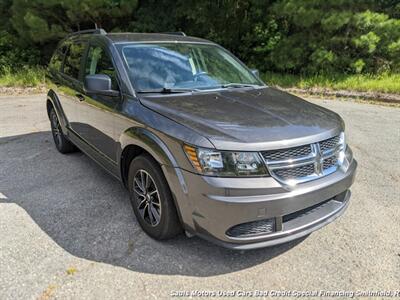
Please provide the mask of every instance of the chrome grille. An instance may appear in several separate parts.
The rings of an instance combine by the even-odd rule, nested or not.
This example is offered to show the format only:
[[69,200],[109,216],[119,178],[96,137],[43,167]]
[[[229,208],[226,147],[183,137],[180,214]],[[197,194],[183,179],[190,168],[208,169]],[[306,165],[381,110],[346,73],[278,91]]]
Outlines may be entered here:
[[271,218],[273,219],[268,219],[250,222],[237,225],[234,226],[227,230],[226,234],[229,236],[238,238],[258,235],[271,233],[275,231],[275,219]]
[[324,159],[323,164],[323,169],[326,170],[336,165],[338,160],[336,156],[331,156],[333,157],[330,157],[326,159]]
[[339,144],[340,136],[335,136],[335,137],[319,142],[321,151],[326,151],[334,148]]
[[311,149],[310,145],[306,145],[306,146],[297,147],[286,149],[280,150],[266,151],[262,153],[264,159],[269,160],[273,160],[273,161],[286,159],[290,157],[293,158],[305,156],[310,154],[311,153]]
[[295,184],[312,180],[332,173],[336,171],[340,165],[339,154],[344,151],[345,146],[342,142],[343,140],[341,134],[328,139],[318,142],[312,144],[289,148],[285,149],[273,150],[261,152],[262,155],[271,175],[278,180],[287,184]]

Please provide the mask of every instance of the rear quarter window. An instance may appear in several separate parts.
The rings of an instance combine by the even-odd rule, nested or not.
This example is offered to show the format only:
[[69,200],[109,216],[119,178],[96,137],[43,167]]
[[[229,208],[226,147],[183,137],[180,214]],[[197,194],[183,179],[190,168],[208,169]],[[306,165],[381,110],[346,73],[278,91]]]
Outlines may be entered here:
[[61,45],[55,52],[52,57],[49,64],[49,69],[50,71],[57,72],[61,70],[62,65],[64,58],[65,53],[67,49],[67,46],[65,45]]

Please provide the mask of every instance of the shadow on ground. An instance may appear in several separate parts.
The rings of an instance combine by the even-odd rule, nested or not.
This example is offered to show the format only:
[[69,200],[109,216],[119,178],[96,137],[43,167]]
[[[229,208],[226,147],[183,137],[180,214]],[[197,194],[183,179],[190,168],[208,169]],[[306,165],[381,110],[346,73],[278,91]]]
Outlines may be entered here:
[[187,238],[183,235],[169,241],[159,242],[150,238],[142,232],[131,209],[127,192],[120,183],[80,152],[67,155],[58,154],[53,144],[51,135],[49,131],[4,138],[0,139],[0,191],[8,197],[7,201],[17,204],[23,208],[45,233],[66,251],[78,257],[123,267],[134,271],[158,274],[174,274],[196,276],[209,276],[228,273],[248,268],[271,259],[292,248],[303,240],[269,248],[244,252],[228,250],[197,238]]

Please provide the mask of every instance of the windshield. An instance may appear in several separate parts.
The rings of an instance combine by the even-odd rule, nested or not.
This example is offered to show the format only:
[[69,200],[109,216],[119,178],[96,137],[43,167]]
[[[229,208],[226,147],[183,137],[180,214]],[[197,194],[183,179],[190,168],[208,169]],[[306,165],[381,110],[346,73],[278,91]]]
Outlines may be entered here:
[[222,48],[215,45],[207,44],[173,43],[149,43],[147,44],[123,44],[119,46],[128,68],[130,79],[133,85],[138,92],[142,92],[165,89],[200,90],[234,87],[261,85],[264,84],[241,63],[230,54]]

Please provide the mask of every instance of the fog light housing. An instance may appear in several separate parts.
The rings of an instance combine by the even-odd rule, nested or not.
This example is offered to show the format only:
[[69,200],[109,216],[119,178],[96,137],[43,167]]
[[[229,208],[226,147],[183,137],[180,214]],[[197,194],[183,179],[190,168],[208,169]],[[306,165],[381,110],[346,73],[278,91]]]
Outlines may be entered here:
[[226,235],[236,238],[243,238],[256,236],[268,234],[272,233],[276,231],[275,226],[275,218],[266,219],[250,222],[239,224],[234,226],[230,228],[226,231]]

